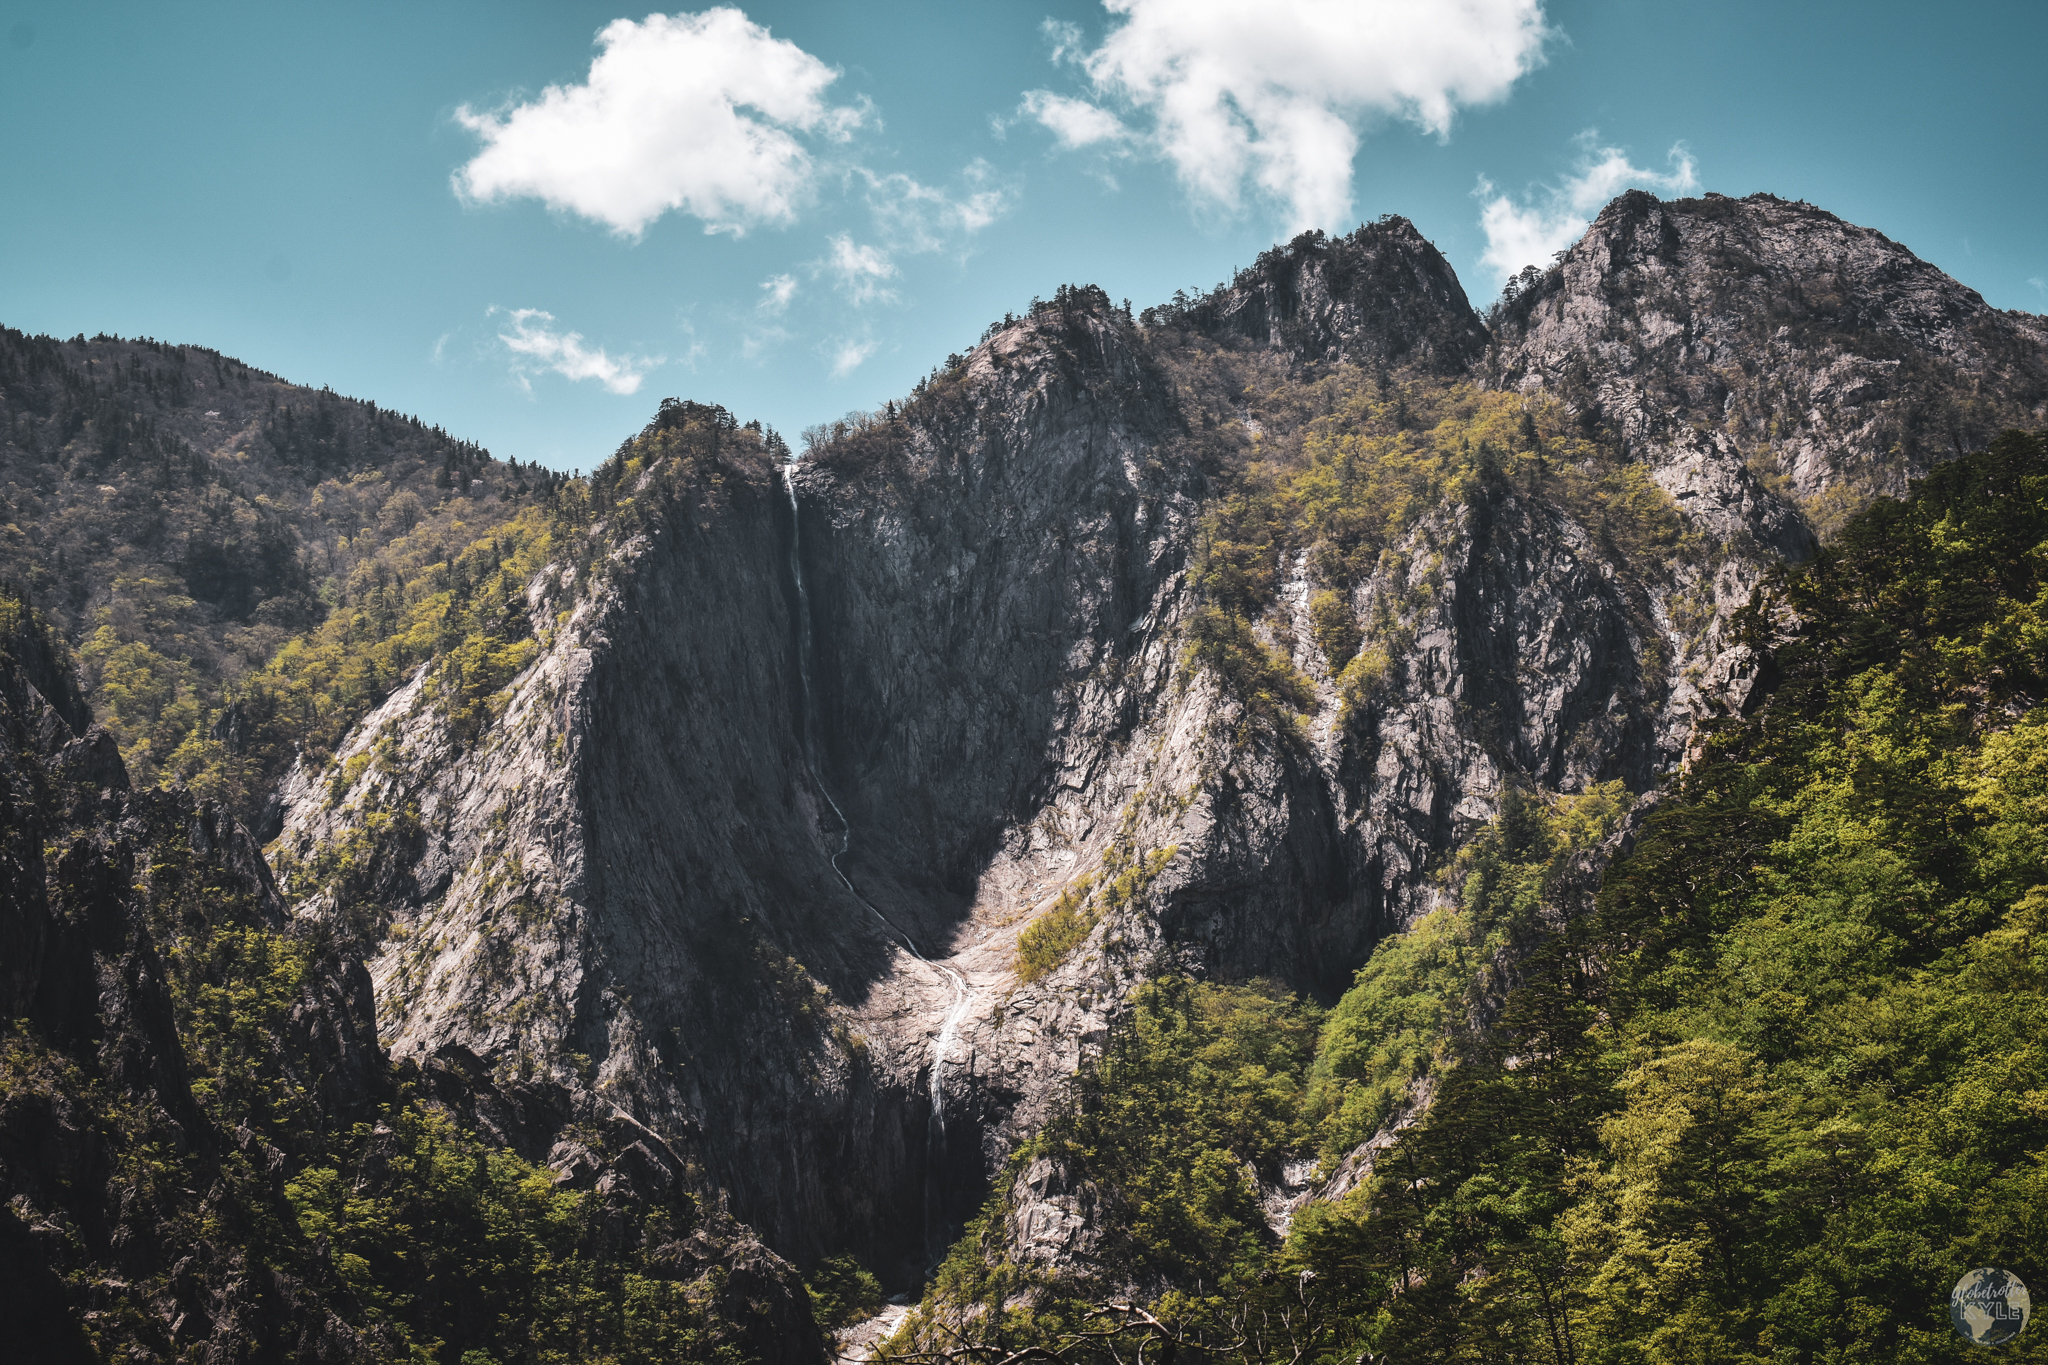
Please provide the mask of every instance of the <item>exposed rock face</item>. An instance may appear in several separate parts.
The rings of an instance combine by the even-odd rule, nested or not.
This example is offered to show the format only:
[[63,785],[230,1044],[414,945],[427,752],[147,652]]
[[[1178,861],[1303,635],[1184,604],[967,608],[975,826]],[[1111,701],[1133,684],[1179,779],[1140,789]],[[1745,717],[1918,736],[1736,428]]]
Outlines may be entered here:
[[[350,1135],[379,1124],[348,1179],[372,1200],[411,1169],[378,1154],[408,1080],[469,1129],[556,1165],[558,1185],[598,1192],[589,1216],[610,1221],[609,1248],[684,1286],[722,1341],[766,1363],[806,1365],[822,1358],[819,1337],[792,1267],[716,1205],[668,1198],[693,1174],[654,1131],[628,1117],[600,1086],[555,1084],[534,1069],[502,1086],[476,1056],[451,1047],[408,1057],[396,1077],[378,1040],[373,988],[349,921],[368,904],[402,902],[412,869],[447,878],[433,858],[373,857],[379,822],[346,831],[342,842],[379,866],[369,897],[337,907],[329,895],[290,914],[255,839],[211,805],[177,789],[133,792],[110,734],[94,725],[81,734],[43,696],[66,694],[59,664],[0,632],[0,1014],[0,1318],[15,1349],[36,1360],[299,1359],[345,1362],[398,1359],[407,1343],[352,1296],[324,1241],[304,1237],[285,1182],[335,1159]],[[414,821],[398,819],[396,842],[417,849],[424,842]],[[561,1054],[603,1030],[545,1039]]]
[[[1137,632],[1191,534],[1188,478],[1144,457],[1170,418],[1162,395],[1117,326],[1100,314],[1011,329],[980,350],[934,428],[900,422],[865,433],[879,462],[853,484],[846,457],[804,471],[805,580],[813,596],[817,788],[806,760],[787,496],[767,463],[726,462],[716,496],[668,509],[654,531],[618,545],[601,589],[579,602],[481,740],[463,747],[417,678],[360,727],[335,768],[363,772],[354,788],[302,771],[288,789],[282,846],[310,876],[324,853],[380,826],[371,901],[397,908],[374,964],[385,1041],[399,1057],[481,1058],[507,1095],[553,1095],[509,1106],[506,1137],[559,1169],[573,1165],[582,1121],[607,1125],[660,1175],[718,1188],[779,1247],[807,1258],[854,1240],[872,1260],[907,1275],[933,1250],[918,1212],[926,1203],[932,1034],[952,992],[946,977],[907,951],[892,923],[929,957],[947,956],[970,914],[989,853],[1042,805],[1043,759],[1087,678],[1117,680],[1133,655],[1150,656],[1156,687],[1173,652],[1162,630]],[[1121,693],[1090,706],[1076,752],[1104,752],[1135,717]],[[933,1198],[957,1214],[983,1174],[969,1109],[956,1133],[962,1188]],[[854,821],[848,872],[891,923],[878,920],[839,884],[829,861],[842,838],[828,792]],[[1007,942],[964,967],[980,994],[1007,976]],[[953,610],[905,617],[932,578],[955,585]],[[557,590],[543,581],[532,594],[537,623],[551,624]],[[1048,1078],[1069,1072],[1079,1055],[1065,1042]],[[417,826],[379,820],[410,809]],[[333,913],[324,893],[305,912]]]
[[851,867],[879,881],[875,893],[918,939],[943,945],[1009,827],[1025,825],[1062,791],[1084,791],[1141,719],[1142,691],[1127,684],[1163,653],[1156,610],[1171,603],[1191,535],[1199,478],[1181,462],[1162,463],[1160,444],[1176,422],[1169,397],[1113,315],[1045,313],[1001,332],[972,354],[953,390],[802,465],[794,482],[805,507],[804,556],[815,630],[821,773],[857,829]]
[[[914,1204],[922,1177],[923,1106],[902,1088],[879,1092],[865,1050],[827,1006],[833,990],[860,997],[887,971],[892,949],[832,876],[801,749],[786,494],[771,461],[725,458],[708,485],[614,548],[595,589],[577,598],[545,575],[531,594],[536,626],[551,638],[492,728],[467,742],[431,701],[424,670],[361,726],[336,761],[363,771],[352,789],[301,770],[287,787],[281,848],[296,859],[290,885],[314,885],[320,856],[367,829],[381,829],[363,860],[377,875],[361,902],[386,913],[372,965],[383,1039],[396,1058],[445,1063],[490,1079],[493,1098],[477,1103],[480,1122],[534,1160],[656,1193],[674,1184],[731,1200],[792,1254],[813,1254],[861,1227],[886,1227],[876,1201]],[[302,913],[330,915],[349,894],[327,889]]]
[[1486,373],[1499,386],[1553,390],[1614,431],[1700,523],[1728,539],[1750,535],[1774,552],[1798,558],[1810,551],[1812,526],[1826,532],[1874,493],[1896,493],[1936,461],[1982,445],[2005,426],[2048,420],[2048,326],[2040,317],[1992,309],[1981,297],[1874,230],[1856,227],[1810,205],[1761,194],[1738,200],[1716,195],[1667,203],[1633,190],[1606,207],[1582,239],[1546,272],[1526,274],[1497,319]]
[[[979,1164],[949,1177],[962,1196],[1032,1129],[1138,977],[1170,964],[1235,978],[1265,973],[1320,994],[1341,991],[1378,936],[1428,905],[1427,864],[1492,814],[1494,794],[1510,778],[1568,789],[1619,776],[1640,789],[1679,752],[1667,677],[1641,663],[1656,616],[1648,586],[1619,571],[1583,526],[1504,487],[1427,520],[1353,602],[1362,621],[1387,611],[1412,637],[1369,702],[1346,717],[1326,660],[1308,643],[1310,583],[1298,565],[1284,591],[1295,663],[1320,684],[1315,709],[1298,738],[1269,732],[1181,657],[1178,639],[1195,597],[1184,581],[1200,484],[1181,449],[1185,414],[1163,404],[1144,347],[1109,315],[1046,311],[990,339],[957,378],[973,405],[912,404],[896,422],[834,447],[800,470],[825,713],[825,773],[855,826],[850,867],[891,918],[948,951],[975,989],[954,1055],[971,1072],[961,1106],[981,1135]],[[1012,970],[1018,930],[1087,876],[1173,852],[1139,899],[1105,919],[1082,949],[1042,982],[1020,983]]]
[[[1360,590],[1395,598],[1415,640],[1370,706],[1340,725],[1337,692],[1312,645],[1295,649],[1322,692],[1304,735],[1272,733],[1185,661],[1179,642],[1202,477],[1181,449],[1181,416],[1134,330],[1104,306],[1046,309],[994,336],[937,389],[800,467],[801,559],[814,629],[816,776],[852,824],[845,870],[893,926],[965,977],[971,997],[948,1061],[946,1128],[934,1141],[927,1110],[934,1041],[952,989],[831,877],[840,830],[804,762],[786,512],[771,468],[728,466],[717,498],[669,510],[657,531],[619,546],[607,585],[576,607],[480,742],[462,748],[414,680],[364,725],[336,763],[378,757],[349,792],[306,773],[289,789],[283,846],[306,866],[387,811],[416,808],[418,832],[382,846],[382,899],[401,906],[374,964],[384,1038],[399,1056],[481,1059],[505,1094],[553,1097],[504,1106],[506,1139],[562,1170],[579,1162],[577,1129],[596,1122],[658,1179],[707,1180],[778,1248],[805,1259],[849,1242],[903,1274],[930,1250],[924,1227],[970,1211],[994,1163],[1036,1124],[1138,978],[1168,965],[1336,992],[1379,935],[1426,903],[1425,864],[1489,812],[1508,773],[1563,786],[1654,769],[1660,686],[1639,667],[1641,615],[1583,531],[1501,489],[1419,526],[1397,577]],[[1019,983],[1012,964],[1021,927],[1103,868],[1146,870],[1079,952],[1042,981]],[[539,622],[557,606],[545,581],[532,596]],[[1289,611],[1306,613],[1306,581],[1289,587]]]
[[[458,737],[417,678],[363,725],[327,774],[298,773],[286,793],[282,845],[302,869],[366,836],[380,1029],[395,1054],[491,1076],[476,1120],[560,1172],[723,1193],[771,1247],[801,1264],[849,1245],[899,1282],[917,1271],[1107,1029],[1133,982],[1168,967],[1336,993],[1382,935],[1431,903],[1428,867],[1490,816],[1509,781],[1572,791],[1614,777],[1641,791],[1682,755],[1692,715],[1742,679],[1716,628],[1771,559],[1811,548],[1807,508],[1889,458],[1885,433],[1928,396],[2026,381],[2040,355],[2038,320],[1993,313],[1880,238],[1777,200],[1658,203],[1631,195],[1505,313],[1493,351],[1447,265],[1398,219],[1337,242],[1302,239],[1176,318],[1231,348],[1274,348],[1295,365],[1399,366],[1555,390],[1640,457],[1718,555],[1705,564],[1633,565],[1551,501],[1497,478],[1423,517],[1351,596],[1359,620],[1401,635],[1382,675],[1347,707],[1311,630],[1308,566],[1279,563],[1282,608],[1258,628],[1315,684],[1302,724],[1261,722],[1183,654],[1184,627],[1199,603],[1188,579],[1210,483],[1162,346],[1091,291],[1072,291],[996,334],[900,409],[852,425],[793,471],[797,516],[767,459],[731,457],[613,546],[596,590],[574,601],[551,571],[529,597],[544,648],[481,738]],[[1033,980],[1018,972],[1019,933],[1069,893],[1094,887],[1099,912],[1080,946]],[[1072,1249],[1082,1199],[1049,1170],[1033,1177],[1046,1222],[1014,1233]],[[1871,415],[1830,387],[1833,368],[1906,375]],[[946,1053],[943,1124],[930,1111],[935,1046],[955,998],[948,968],[965,980],[969,1000]],[[1750,402],[1779,417],[1786,472],[1757,455]],[[1819,303],[1820,280],[1841,280],[1846,302]],[[1796,395],[1807,435],[1784,445]],[[356,912],[321,894],[302,913]]]
[[1191,304],[1187,321],[1217,339],[1276,350],[1299,362],[1350,362],[1375,371],[1404,366],[1435,374],[1462,374],[1484,355],[1489,336],[1450,266],[1404,217],[1388,217],[1335,240],[1311,231],[1265,253],[1229,285]]
[[1105,1232],[1099,1223],[1100,1193],[1091,1183],[1075,1180],[1061,1164],[1042,1157],[1020,1173],[1012,1188],[1012,1207],[1004,1235],[1021,1260],[1055,1268],[1083,1264],[1093,1258]]

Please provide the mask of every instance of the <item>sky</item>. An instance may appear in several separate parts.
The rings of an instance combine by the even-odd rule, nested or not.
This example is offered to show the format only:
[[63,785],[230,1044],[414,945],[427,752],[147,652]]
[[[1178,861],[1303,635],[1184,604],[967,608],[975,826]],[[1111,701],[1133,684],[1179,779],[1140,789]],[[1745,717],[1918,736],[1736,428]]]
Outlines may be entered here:
[[665,12],[581,2],[0,3],[0,325],[60,336],[111,333],[211,346],[268,371],[415,414],[505,456],[587,470],[648,419],[664,395],[714,402],[786,433],[897,397],[997,320],[1066,284],[1094,283],[1139,308],[1213,285],[1306,227],[1341,233],[1389,212],[1409,217],[1446,255],[1480,308],[1521,264],[1545,262],[1621,189],[1801,198],[1889,235],[2005,308],[2048,312],[2048,129],[2036,97],[2048,4],[1753,0],[1683,5],[1624,0],[1015,0],[776,3]]

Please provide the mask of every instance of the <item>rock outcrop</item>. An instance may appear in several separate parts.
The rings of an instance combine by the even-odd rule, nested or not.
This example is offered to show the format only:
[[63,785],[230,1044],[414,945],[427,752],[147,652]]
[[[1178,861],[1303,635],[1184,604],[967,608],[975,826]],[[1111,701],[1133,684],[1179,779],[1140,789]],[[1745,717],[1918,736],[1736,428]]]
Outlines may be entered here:
[[[787,502],[765,462],[726,461],[714,496],[678,505],[615,548],[601,588],[576,604],[483,737],[465,748],[415,678],[364,724],[329,773],[298,775],[280,845],[301,870],[398,810],[416,812],[416,831],[378,844],[379,902],[396,908],[374,963],[384,1040],[401,1057],[477,1057],[507,1091],[554,1095],[500,1125],[520,1149],[563,1170],[576,1164],[582,1125],[608,1125],[639,1166],[716,1189],[777,1248],[804,1259],[845,1244],[907,1276],[975,1203],[993,1166],[1041,1117],[1139,977],[1168,965],[1224,975],[1268,974],[1329,995],[1383,933],[1426,903],[1428,862],[1490,813],[1490,795],[1510,774],[1562,786],[1654,771],[1660,681],[1641,676],[1639,615],[1584,531],[1502,489],[1419,527],[1397,577],[1361,588],[1360,612],[1394,598],[1416,641],[1366,713],[1347,719],[1327,664],[1303,644],[1297,662],[1322,684],[1306,733],[1270,731],[1188,662],[1179,643],[1204,476],[1179,442],[1187,422],[1137,332],[1100,299],[1049,307],[998,333],[917,401],[846,436],[796,470],[803,578],[809,586],[815,751],[806,765]],[[1079,950],[1043,980],[1018,981],[1017,934],[1063,894],[1125,874],[1130,883]],[[947,1123],[935,1143],[928,1109],[936,1033],[953,988],[891,930],[964,975],[970,998],[948,1058]],[[531,606],[544,629],[564,603],[554,578],[535,583]],[[829,859],[846,837],[845,871],[886,924],[836,883]]]
[[1633,190],[1612,202],[1555,265],[1516,280],[1497,316],[1485,373],[1498,386],[1557,393],[1625,444],[1699,523],[1726,539],[1753,537],[1773,553],[1798,558],[1810,552],[1813,531],[1827,531],[1875,494],[1897,494],[1934,462],[1983,445],[2003,427],[2048,421],[2048,324],[2036,316],[1993,309],[1977,294],[1874,230],[1851,225],[1811,205],[1760,194],[1737,200],[1718,195],[1667,202]]
[[1160,310],[1221,341],[1277,351],[1296,363],[1351,363],[1376,372],[1401,367],[1442,375],[1463,374],[1484,355],[1489,335],[1446,259],[1405,218],[1389,216],[1338,239],[1313,230],[1268,251],[1227,285],[1202,298]]
[[[898,1231],[880,1208],[915,1203],[922,1179],[923,1103],[882,1083],[834,998],[865,999],[895,952],[838,886],[801,746],[788,500],[776,464],[755,447],[718,456],[639,531],[608,542],[593,585],[579,593],[551,572],[533,585],[530,606],[545,646],[483,734],[465,737],[436,705],[423,669],[361,725],[336,762],[356,783],[300,770],[287,787],[280,849],[304,915],[371,914],[380,947],[371,960],[383,1039],[396,1057],[481,1072],[501,1098],[479,1111],[489,1127],[533,1160],[656,1193],[677,1185],[732,1204],[782,1248],[811,1256],[867,1227]],[[360,839],[367,885],[335,877],[333,851]],[[896,1253],[910,1261],[923,1251],[914,1227]]]
[[[808,1303],[790,1265],[708,1198],[661,1140],[592,1085],[556,1086],[530,1066],[497,1084],[490,1065],[459,1049],[412,1050],[395,1070],[379,1042],[372,976],[359,954],[360,935],[386,906],[405,903],[406,866],[435,877],[439,864],[391,857],[372,831],[349,829],[342,848],[377,864],[346,901],[331,893],[291,912],[250,832],[181,788],[133,791],[110,734],[87,720],[46,632],[0,636],[0,1090],[0,1325],[23,1358],[52,1361],[206,1359],[389,1360],[411,1354],[386,1302],[369,1312],[326,1237],[308,1235],[289,1182],[341,1163],[354,1199],[419,1194],[413,1151],[390,1162],[392,1116],[420,1098],[470,1131],[554,1165],[557,1187],[596,1192],[582,1213],[608,1253],[682,1288],[709,1345],[733,1345],[758,1361],[808,1365],[822,1358]],[[428,1267],[456,1256],[437,1227],[403,1250]],[[472,1333],[500,1326],[479,1312],[457,1324]],[[591,1034],[546,1038],[560,1053]],[[419,839],[417,824],[401,821],[400,843]],[[2,600],[0,628],[20,624]]]

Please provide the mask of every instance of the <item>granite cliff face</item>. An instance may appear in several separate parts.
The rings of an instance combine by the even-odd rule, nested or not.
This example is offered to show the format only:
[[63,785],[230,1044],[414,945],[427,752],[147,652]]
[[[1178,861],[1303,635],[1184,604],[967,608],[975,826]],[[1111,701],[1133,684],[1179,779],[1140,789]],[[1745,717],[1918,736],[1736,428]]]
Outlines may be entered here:
[[1546,271],[1526,271],[1500,310],[1484,371],[1492,384],[1556,392],[1623,441],[1697,521],[1725,537],[1753,536],[1772,552],[1801,557],[1816,530],[1827,531],[1876,493],[1898,494],[1936,461],[1982,446],[2003,427],[2048,419],[2048,326],[2038,316],[2002,311],[1878,232],[1851,225],[1809,204],[1758,194],[1738,201],[1717,195],[1667,203],[1633,190],[1606,207],[1582,239]]
[[[289,910],[256,839],[214,805],[179,789],[133,790],[112,733],[92,722],[55,636],[11,594],[0,598],[0,1009],[0,1324],[15,1349],[36,1360],[302,1359],[347,1362],[408,1358],[422,1337],[463,1351],[561,1332],[529,1294],[493,1311],[482,1302],[521,1274],[519,1238],[498,1238],[486,1276],[468,1258],[478,1204],[491,1199],[483,1145],[460,1151],[470,1133],[556,1162],[555,1188],[574,1193],[576,1218],[547,1228],[554,1257],[581,1261],[584,1310],[630,1318],[650,1292],[669,1297],[667,1317],[640,1327],[795,1365],[821,1356],[808,1304],[790,1266],[710,1200],[692,1198],[658,1142],[587,1088],[550,1087],[511,1067],[500,1085],[488,1065],[461,1049],[407,1051],[396,1067],[380,1042],[373,989],[390,996],[388,972],[376,985],[361,956],[365,908],[405,903],[403,858],[377,842],[389,816],[343,836],[376,867],[344,909],[331,894]],[[376,1227],[373,1246],[320,1219],[322,1181],[335,1182]],[[544,1223],[553,1195],[508,1220]],[[449,1169],[475,1173],[447,1200]],[[538,1192],[498,1169],[531,1202]]]
[[[693,464],[645,447],[620,487],[641,511],[613,516],[594,575],[540,574],[528,595],[540,652],[474,738],[446,721],[425,670],[361,725],[330,770],[293,775],[279,845],[301,917],[368,916],[380,1035],[393,1053],[489,1073],[503,1139],[566,1172],[722,1196],[777,1251],[803,1265],[848,1246],[901,1282],[925,1266],[1144,976],[1171,968],[1334,994],[1384,934],[1432,903],[1429,872],[1518,782],[1568,792],[1614,778],[1641,792],[1681,758],[1696,713],[1738,703],[1744,663],[1721,626],[1771,561],[1808,552],[1827,509],[1939,456],[1936,427],[1965,444],[2043,373],[2040,320],[1997,312],[1880,237],[1778,200],[1658,202],[1620,199],[1557,269],[1526,282],[1487,332],[1442,259],[1398,219],[1339,242],[1300,239],[1217,294],[1133,321],[1093,290],[1062,291],[889,409],[843,422],[789,472],[744,442]],[[1595,436],[1646,468],[1692,548],[1665,561],[1621,553],[1596,524],[1541,488],[1491,476],[1419,518],[1343,599],[1387,664],[1368,690],[1347,692],[1310,619],[1321,581],[1307,555],[1274,563],[1278,603],[1254,628],[1308,683],[1296,718],[1277,724],[1199,665],[1187,647],[1207,507],[1241,470],[1215,460],[1209,434],[1237,423],[1250,450],[1287,434],[1252,417],[1245,375],[1329,376],[1343,367],[1458,378],[1563,397]],[[1044,970],[1019,970],[1022,931],[1065,914],[1078,939]],[[1064,1247],[1079,1208],[1048,1171],[1039,1226]],[[352,907],[317,872],[350,850],[370,891]]]
[[1395,215],[1335,240],[1313,231],[1262,254],[1254,265],[1208,296],[1154,310],[1222,341],[1272,350],[1295,362],[1327,363],[1348,362],[1374,371],[1404,366],[1434,374],[1463,374],[1484,354],[1489,336],[1447,261],[1406,219]]
[[[424,668],[362,724],[336,763],[362,774],[353,785],[301,770],[287,786],[281,851],[304,914],[342,917],[369,907],[381,1034],[397,1058],[439,1058],[493,1077],[502,1102],[486,1108],[486,1124],[533,1159],[647,1192],[721,1190],[792,1253],[812,1253],[862,1226],[884,1226],[876,1201],[916,1199],[924,1115],[902,1094],[879,1093],[872,1065],[829,1001],[884,977],[887,951],[838,888],[801,751],[787,496],[774,463],[757,449],[718,457],[639,532],[618,537],[583,591],[551,572],[532,584],[529,606],[545,646],[488,730],[466,738],[435,704]],[[352,839],[375,884],[352,895],[326,869]],[[870,1180],[847,1182],[831,1174],[857,1159]]]

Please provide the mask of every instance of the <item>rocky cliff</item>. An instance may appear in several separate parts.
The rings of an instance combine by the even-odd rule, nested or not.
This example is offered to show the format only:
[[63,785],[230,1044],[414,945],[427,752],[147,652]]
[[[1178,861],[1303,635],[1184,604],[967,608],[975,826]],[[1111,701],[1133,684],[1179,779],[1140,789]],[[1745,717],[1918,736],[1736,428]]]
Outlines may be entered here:
[[1445,375],[1465,373],[1485,352],[1489,335],[1447,261],[1405,218],[1390,216],[1335,240],[1316,230],[1263,253],[1253,265],[1209,295],[1149,311],[1148,322],[1177,322],[1226,342],[1271,350],[1296,363],[1351,363],[1373,371],[1404,367]]
[[1844,222],[1817,207],[1760,193],[1738,201],[1719,195],[1667,203],[1633,190],[1605,208],[1582,238],[1546,271],[1529,270],[1512,285],[1497,315],[1484,373],[1497,386],[1556,392],[1626,445],[1696,520],[1724,538],[1757,537],[1770,552],[1803,558],[1813,541],[1877,493],[1897,495],[1935,462],[1982,446],[2007,425],[2037,425],[2048,416],[2048,327],[2035,315],[2001,311],[1881,233]]
[[[373,938],[380,1036],[396,1055],[489,1071],[505,1140],[563,1172],[715,1195],[800,1265],[849,1246],[900,1281],[921,1269],[1143,977],[1172,968],[1334,994],[1384,933],[1432,903],[1431,872],[1516,783],[1572,792],[1603,780],[1649,789],[1744,667],[1720,626],[1773,559],[1807,553],[1830,508],[1940,455],[1931,414],[2030,412],[2044,351],[2040,320],[1997,313],[1882,238],[1779,200],[1657,202],[1620,199],[1555,270],[1523,282],[1487,333],[1444,262],[1401,221],[1278,251],[1217,295],[1133,320],[1093,290],[1065,290],[885,411],[841,423],[787,475],[758,439],[695,445],[657,422],[602,475],[617,489],[585,556],[536,576],[527,599],[540,650],[474,734],[451,721],[427,667],[360,726],[329,769],[294,774],[279,845],[301,916],[353,916]],[[1312,544],[1267,544],[1268,598],[1246,627],[1283,700],[1231,685],[1195,648],[1222,512],[1346,418],[1341,394],[1380,394],[1402,441],[1409,383],[1472,410],[1485,388],[1561,400],[1579,445],[1535,428],[1511,463],[1482,447],[1439,502],[1417,509],[1356,573],[1332,574]],[[1363,671],[1326,644],[1330,601],[1350,621]]]
[[[725,1348],[765,1362],[817,1360],[818,1335],[791,1267],[710,1201],[694,1200],[610,1107],[539,1084],[494,1084],[487,1067],[461,1051],[408,1057],[394,1069],[380,1041],[358,925],[332,897],[289,914],[257,841],[216,806],[180,790],[134,791],[112,734],[90,721],[56,637],[12,596],[0,597],[0,1111],[0,1327],[34,1360],[305,1359],[345,1362],[408,1358],[423,1344],[488,1353],[523,1348]],[[518,1150],[532,1130],[572,1128],[580,1138],[551,1180],[530,1181],[534,1166],[498,1163],[469,1133]],[[533,1273],[544,1268],[574,1284],[575,1315],[561,1315],[560,1287]]]
[[[886,1227],[877,1202],[915,1200],[924,1116],[904,1093],[880,1093],[866,1050],[831,1005],[834,989],[858,996],[887,973],[888,946],[847,902],[827,859],[827,835],[802,753],[788,495],[769,455],[742,440],[684,470],[685,453],[628,483],[581,587],[568,567],[542,575],[529,594],[541,651],[479,735],[452,722],[423,668],[360,726],[331,773],[294,773],[278,846],[307,913],[367,917],[382,1037],[398,1058],[446,1059],[491,1075],[506,1101],[485,1113],[491,1128],[531,1158],[654,1193],[680,1187],[731,1200],[793,1253],[814,1253],[860,1227]],[[619,526],[636,497],[649,514],[630,531]],[[868,1178],[848,1183],[832,1173],[857,1161]]]

